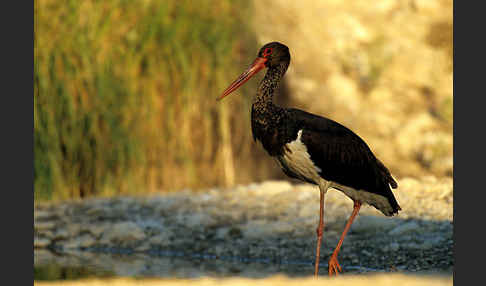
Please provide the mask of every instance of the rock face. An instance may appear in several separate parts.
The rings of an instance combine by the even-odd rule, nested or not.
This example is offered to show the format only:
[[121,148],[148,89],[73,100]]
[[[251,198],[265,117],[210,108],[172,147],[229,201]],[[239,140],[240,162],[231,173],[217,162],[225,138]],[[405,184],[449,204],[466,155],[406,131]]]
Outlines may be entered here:
[[[34,210],[34,251],[42,255],[39,249],[53,250],[57,253],[71,254],[75,252],[89,253],[108,252],[151,255],[156,254],[207,257],[221,257],[225,259],[243,259],[247,261],[267,261],[271,264],[286,265],[289,275],[299,267],[309,266],[310,274],[315,250],[315,229],[318,223],[319,193],[317,187],[309,185],[292,185],[286,182],[266,182],[223,190],[213,189],[202,192],[184,191],[153,196],[92,199],[79,202],[66,202],[58,204],[38,204]],[[453,267],[452,246],[452,180],[427,177],[420,180],[405,178],[399,181],[399,189],[394,193],[403,210],[396,217],[385,217],[377,210],[369,206],[363,206],[344,243],[339,257],[341,265],[346,272],[389,271],[396,269],[403,271],[444,271],[450,273]],[[336,190],[330,190],[326,195],[325,216],[325,232],[321,253],[324,267],[337,242],[352,209],[352,201]],[[133,271],[132,267],[120,267]],[[138,266],[143,272],[144,267]]]

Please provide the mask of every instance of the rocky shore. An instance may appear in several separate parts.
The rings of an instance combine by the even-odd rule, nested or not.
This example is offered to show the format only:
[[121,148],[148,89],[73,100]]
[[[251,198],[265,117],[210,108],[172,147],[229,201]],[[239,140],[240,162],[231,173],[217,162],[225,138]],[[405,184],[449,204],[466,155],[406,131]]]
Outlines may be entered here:
[[[285,181],[268,181],[227,189],[187,190],[171,193],[133,197],[97,198],[69,202],[36,204],[34,211],[34,267],[53,263],[70,264],[90,264],[120,276],[194,277],[211,275],[259,277],[277,273],[293,276],[312,275],[316,239],[315,230],[318,221],[319,193],[315,185],[294,185]],[[387,272],[453,274],[453,178],[424,177],[420,179],[401,178],[395,194],[403,210],[396,217],[386,217],[372,207],[364,206],[344,242],[339,258],[344,273]],[[330,190],[327,195],[325,209],[325,230],[321,255],[322,274],[326,273],[327,261],[338,240],[345,223],[352,209],[352,201],[338,191]]]

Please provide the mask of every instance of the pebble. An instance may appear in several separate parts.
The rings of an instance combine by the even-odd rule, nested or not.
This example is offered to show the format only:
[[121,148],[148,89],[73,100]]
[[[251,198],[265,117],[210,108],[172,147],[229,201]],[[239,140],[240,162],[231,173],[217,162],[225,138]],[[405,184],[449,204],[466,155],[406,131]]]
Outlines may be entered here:
[[399,221],[391,217],[379,216],[367,216],[363,215],[358,217],[352,225],[350,229],[351,231],[362,232],[366,232],[385,231],[391,229],[399,224]]
[[155,245],[166,246],[170,246],[171,242],[170,240],[172,236],[173,236],[171,232],[167,231],[164,231],[154,236],[149,239],[149,243]]
[[99,237],[111,226],[108,224],[94,224],[90,226],[88,230],[92,235],[98,238]]
[[43,210],[35,210],[34,213],[34,218],[36,221],[39,220],[47,219],[51,214],[49,211]]
[[141,243],[139,246],[138,246],[133,249],[136,251],[142,252],[147,251],[151,249],[151,247],[150,243],[146,242]]
[[387,233],[390,235],[396,236],[405,234],[406,233],[419,229],[419,226],[417,222],[413,221],[407,223],[399,225]]
[[44,238],[34,237],[34,248],[44,248],[51,244],[51,240]]
[[118,223],[115,223],[112,228],[106,229],[102,237],[102,241],[110,243],[111,242],[118,242],[124,245],[128,243],[145,239],[145,235],[142,229],[138,225],[133,222],[122,222]]
[[53,234],[52,239],[55,240],[61,240],[68,239],[70,237],[70,233],[65,229],[63,228],[59,228],[61,229],[57,229]]
[[78,236],[61,244],[64,248],[69,248],[73,249],[84,248],[90,247],[94,245],[96,241],[92,236],[88,234],[83,234],[85,235]]
[[44,231],[52,229],[55,227],[55,222],[51,221],[48,221],[44,222],[35,222],[34,225],[34,229],[38,231]]
[[206,226],[210,227],[215,224],[215,220],[210,216],[203,212],[198,212],[200,213],[193,213],[189,215],[184,215],[181,222],[187,225],[187,227],[192,229],[204,226]]
[[395,242],[393,242],[389,244],[384,247],[383,250],[386,252],[394,252],[399,250],[400,248],[400,247],[399,243]]
[[398,251],[400,249],[400,245],[396,242],[391,242],[393,243],[389,244],[389,247],[390,251]]
[[361,251],[362,254],[367,256],[371,256],[374,255],[370,252],[364,249]]
[[267,181],[262,183],[258,189],[258,192],[263,193],[268,196],[273,196],[285,192],[292,190],[292,186],[289,182],[285,181]]
[[268,224],[265,220],[256,220],[254,221],[250,221],[245,225],[242,228],[243,233],[246,238],[253,239],[257,239],[272,235],[272,231]]

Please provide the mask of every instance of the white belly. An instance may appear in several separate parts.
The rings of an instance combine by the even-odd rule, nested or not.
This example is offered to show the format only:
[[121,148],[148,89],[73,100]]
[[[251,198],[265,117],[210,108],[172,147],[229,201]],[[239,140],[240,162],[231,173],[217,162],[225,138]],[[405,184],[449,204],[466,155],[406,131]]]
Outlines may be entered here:
[[299,130],[297,138],[293,141],[285,145],[283,155],[280,156],[279,161],[280,164],[284,164],[286,168],[299,177],[303,179],[312,181],[318,184],[321,179],[319,175],[321,169],[314,164],[311,159],[306,147],[301,140],[302,130]]

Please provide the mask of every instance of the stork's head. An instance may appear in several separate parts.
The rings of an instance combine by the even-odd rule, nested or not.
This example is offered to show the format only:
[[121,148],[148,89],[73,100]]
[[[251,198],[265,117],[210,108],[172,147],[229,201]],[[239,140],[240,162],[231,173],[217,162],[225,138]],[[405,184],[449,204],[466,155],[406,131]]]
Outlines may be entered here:
[[216,99],[220,100],[234,91],[240,87],[254,75],[264,68],[272,68],[277,66],[283,63],[288,63],[290,60],[290,55],[288,47],[278,42],[273,42],[265,44],[258,53],[257,57],[246,71],[245,71],[225,90],[221,96]]

